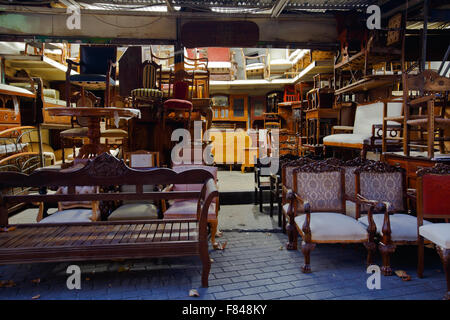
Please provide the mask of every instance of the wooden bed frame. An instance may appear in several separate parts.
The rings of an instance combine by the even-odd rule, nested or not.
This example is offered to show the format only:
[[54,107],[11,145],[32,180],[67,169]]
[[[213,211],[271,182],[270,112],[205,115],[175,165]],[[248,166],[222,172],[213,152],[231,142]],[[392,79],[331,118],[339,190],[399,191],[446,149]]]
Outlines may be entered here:
[[[40,189],[39,195],[0,195],[0,224],[3,232],[0,232],[0,264],[35,263],[44,262],[79,261],[110,259],[138,259],[156,257],[167,257],[199,255],[202,262],[202,287],[208,287],[208,277],[211,263],[209,258],[207,236],[207,213],[212,200],[219,195],[211,173],[202,169],[193,169],[178,173],[170,169],[162,168],[150,170],[137,170],[127,167],[124,162],[108,154],[104,153],[88,162],[85,166],[80,165],[67,170],[39,170],[30,175],[12,172],[0,172],[0,189],[15,187],[32,187]],[[120,221],[103,221],[83,223],[44,223],[9,225],[7,205],[14,203],[29,202],[92,201],[100,201],[100,208],[102,212],[102,203],[108,206],[107,202],[125,200],[159,200],[162,199],[198,199],[197,218],[191,219]],[[203,185],[202,191],[176,192],[143,192],[143,185],[166,185],[172,184],[190,183]],[[100,192],[119,185],[136,185],[136,192],[118,193],[107,192],[90,194],[75,194],[76,186],[89,186],[100,186]],[[46,194],[47,187],[59,187],[68,186],[68,194]]]

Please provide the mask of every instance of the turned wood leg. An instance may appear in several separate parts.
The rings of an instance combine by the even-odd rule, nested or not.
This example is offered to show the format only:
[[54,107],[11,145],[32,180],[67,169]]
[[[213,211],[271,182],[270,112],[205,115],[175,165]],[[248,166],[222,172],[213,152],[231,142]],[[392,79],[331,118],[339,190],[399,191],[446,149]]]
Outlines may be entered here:
[[201,241],[200,244],[200,257],[202,264],[202,287],[208,287],[208,279],[211,266],[211,262],[209,256],[208,249],[208,245],[207,241]]
[[382,265],[381,270],[384,276],[388,276],[392,275],[392,269],[390,265],[390,255],[395,252],[395,245],[391,244],[387,245],[380,243],[379,248],[380,252],[382,256]]
[[212,221],[211,223],[210,221],[211,231],[211,243],[214,244],[216,243],[215,239],[218,229],[218,221]]
[[272,219],[273,215],[273,203],[274,205],[273,201],[274,200],[273,198],[273,194],[271,189],[270,194],[270,216]]
[[286,228],[286,229],[288,236],[288,242],[286,245],[287,250],[297,250],[298,246],[298,232],[295,226],[290,223],[289,223]]
[[441,258],[446,278],[447,287],[447,291],[444,297],[445,300],[450,300],[450,249],[445,249],[439,247],[439,246],[435,246]]
[[301,271],[304,273],[311,273],[310,258],[310,254],[313,249],[314,251],[315,245],[314,243],[307,243],[303,242],[301,248],[301,250],[304,256],[304,264],[301,268]]
[[366,248],[368,252],[367,257],[366,265],[369,266],[373,264],[373,261],[375,254],[377,248],[375,243],[373,242],[368,242],[364,243],[364,245]]
[[257,205],[258,203],[258,191],[256,187],[255,186],[254,197],[254,204]]
[[418,259],[417,274],[419,278],[423,278],[424,266],[424,241],[423,237],[419,236],[418,247]]
[[263,192],[262,188],[260,188],[259,193],[259,208],[260,212],[263,212]]

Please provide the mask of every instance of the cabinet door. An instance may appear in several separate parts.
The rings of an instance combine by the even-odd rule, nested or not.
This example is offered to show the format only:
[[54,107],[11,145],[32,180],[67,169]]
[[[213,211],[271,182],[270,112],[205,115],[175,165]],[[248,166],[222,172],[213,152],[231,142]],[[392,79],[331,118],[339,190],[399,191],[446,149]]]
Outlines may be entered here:
[[246,95],[243,95],[239,96],[231,96],[231,101],[232,115],[233,119],[238,120],[247,120],[248,116],[248,99]]

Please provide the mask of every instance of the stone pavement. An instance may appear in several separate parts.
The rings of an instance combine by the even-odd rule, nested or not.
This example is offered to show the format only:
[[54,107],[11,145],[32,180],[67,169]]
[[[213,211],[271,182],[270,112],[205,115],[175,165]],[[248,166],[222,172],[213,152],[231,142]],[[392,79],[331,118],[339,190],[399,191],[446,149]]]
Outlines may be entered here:
[[[446,289],[445,278],[439,258],[433,249],[425,249],[425,278],[419,280],[415,272],[417,260],[416,247],[399,247],[392,258],[392,267],[404,270],[412,277],[411,281],[406,282],[395,276],[381,278],[381,290],[367,290],[366,281],[368,277],[365,268],[366,251],[362,245],[318,245],[312,253],[311,262],[313,273],[304,275],[299,268],[304,259],[300,251],[287,251],[284,246],[287,236],[276,229],[269,229],[275,224],[270,224],[267,229],[247,230],[238,230],[234,228],[223,229],[223,237],[218,239],[223,245],[226,241],[226,248],[220,251],[211,249],[210,256],[213,260],[209,281],[209,288],[200,288],[201,263],[197,257],[169,258],[130,261],[88,262],[79,263],[82,273],[81,290],[68,290],[66,286],[67,275],[66,270],[70,263],[57,263],[14,265],[0,266],[0,280],[13,280],[14,287],[0,287],[0,299],[74,299],[78,300],[103,299],[186,299],[202,300],[223,299],[305,299],[442,299]],[[189,289],[197,289],[201,297],[190,298]],[[376,258],[376,264],[382,263],[379,254]],[[242,207],[239,212],[245,214]]]

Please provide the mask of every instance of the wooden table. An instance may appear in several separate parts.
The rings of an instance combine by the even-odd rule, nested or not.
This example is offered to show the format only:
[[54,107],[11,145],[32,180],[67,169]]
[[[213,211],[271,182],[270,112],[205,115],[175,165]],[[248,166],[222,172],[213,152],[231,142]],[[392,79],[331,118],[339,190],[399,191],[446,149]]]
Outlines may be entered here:
[[110,107],[106,108],[90,107],[80,107],[74,108],[60,107],[44,108],[44,110],[51,116],[67,116],[84,117],[88,119],[88,133],[89,143],[82,146],[74,162],[80,162],[81,159],[88,159],[105,152],[109,152],[109,148],[105,145],[100,143],[100,123],[102,118],[113,118],[117,117],[124,118],[130,118],[140,116],[140,111],[136,109],[126,108],[120,108]]

